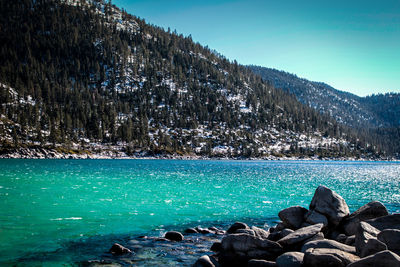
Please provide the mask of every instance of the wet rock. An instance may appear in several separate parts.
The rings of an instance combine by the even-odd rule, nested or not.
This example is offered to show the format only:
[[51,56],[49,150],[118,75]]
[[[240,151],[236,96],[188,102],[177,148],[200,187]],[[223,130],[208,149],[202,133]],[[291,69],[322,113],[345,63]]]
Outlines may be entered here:
[[310,226],[302,228],[301,228],[278,240],[278,243],[283,246],[287,246],[296,244],[304,241],[310,238],[311,238],[320,232],[323,226],[323,224],[317,224],[315,225]]
[[221,242],[222,250],[227,251],[240,251],[245,252],[256,249],[263,249],[268,250],[272,252],[278,252],[282,250],[282,247],[276,242],[244,234],[232,234],[223,238]]
[[305,252],[304,257],[304,265],[310,267],[319,267],[323,266],[338,267],[344,267],[351,263],[352,263],[360,259],[359,257],[353,254],[342,251],[337,249],[317,248],[310,248]]
[[154,240],[160,242],[164,242],[171,241],[169,239],[162,237],[158,238],[157,238]]
[[377,253],[381,251],[387,250],[387,245],[377,239],[373,238],[374,239],[369,239],[363,248],[360,254],[360,257],[363,258]]
[[185,230],[184,233],[191,234],[200,233],[194,228],[189,228]]
[[214,242],[211,247],[210,250],[214,252],[218,252],[221,251],[222,247],[222,246],[221,242]]
[[355,255],[356,251],[355,247],[349,246],[341,243],[334,240],[324,239],[325,240],[321,240],[311,241],[304,244],[301,250],[303,253],[307,250],[311,248],[319,248],[336,249],[349,253],[354,253]]
[[298,252],[287,252],[281,255],[276,259],[276,263],[278,267],[301,267],[303,263],[304,253]]
[[324,229],[327,225],[328,227],[328,221],[327,217],[318,212],[314,210],[311,210],[306,213],[304,218],[306,222],[312,225],[315,224],[321,223],[324,225]]
[[213,227],[208,227],[209,230],[216,232],[220,230],[220,229],[217,228],[217,227],[211,226]]
[[207,255],[205,255],[201,257],[194,263],[193,267],[215,267],[220,266],[216,260],[214,258]]
[[294,206],[285,209],[279,212],[278,216],[282,221],[285,226],[292,229],[299,229],[304,220],[304,216],[307,212],[307,209],[303,207],[299,206]]
[[114,255],[122,255],[130,253],[132,253],[132,251],[125,247],[117,243],[116,243],[110,248],[109,252]]
[[195,229],[198,233],[205,234],[214,234],[214,231],[211,230],[207,228],[196,227]]
[[267,231],[261,228],[260,228],[253,226],[252,225],[251,230],[253,230],[256,236],[263,239],[267,239],[270,233]]
[[240,222],[235,222],[234,224],[230,226],[230,227],[227,231],[228,234],[234,233],[236,231],[240,229],[249,229],[248,225],[244,223]]
[[185,238],[184,237],[180,232],[174,231],[170,231],[166,233],[164,237],[169,240],[174,241],[181,241]]
[[396,229],[400,230],[400,214],[391,214],[393,215],[389,215],[381,217],[375,219],[367,220],[366,222],[370,224],[372,226],[381,231],[387,229]]
[[275,262],[263,260],[253,259],[249,261],[248,262],[247,267],[275,267],[278,265]]
[[310,210],[314,210],[326,216],[328,220],[331,225],[336,226],[340,223],[343,218],[349,215],[349,209],[344,199],[339,195],[335,192],[328,188],[324,186],[319,186],[316,190],[314,195],[310,204]]
[[347,236],[355,235],[358,225],[361,221],[364,221],[388,215],[388,212],[385,206],[381,203],[377,201],[373,201],[361,207],[356,211],[354,212],[347,218],[342,222],[342,226],[344,231]]
[[360,255],[365,245],[368,241],[370,239],[376,239],[377,236],[379,232],[380,231],[366,222],[360,222],[359,227],[358,225],[357,231],[355,237],[355,244],[356,250],[358,255]]
[[381,231],[377,236],[378,240],[386,244],[387,248],[391,251],[399,255],[400,255],[400,230],[394,229],[388,229]]
[[355,242],[355,235],[351,235],[353,236],[348,236],[345,241],[346,246],[347,245],[354,246]]
[[388,250],[384,250],[386,251],[379,252],[373,255],[369,256],[357,261],[352,263],[353,264],[348,265],[348,267],[395,267],[400,267],[400,257],[394,253]]

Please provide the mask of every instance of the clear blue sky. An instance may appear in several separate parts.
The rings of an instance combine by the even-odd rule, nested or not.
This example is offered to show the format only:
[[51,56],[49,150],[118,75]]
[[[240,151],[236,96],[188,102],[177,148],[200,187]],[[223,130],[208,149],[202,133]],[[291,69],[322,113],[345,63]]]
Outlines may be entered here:
[[191,34],[193,40],[216,50],[231,60],[235,59],[242,64],[253,64],[283,70],[311,80],[325,82],[336,88],[362,96],[374,93],[400,92],[400,0],[385,0],[381,1],[371,0],[337,0],[333,1],[309,0],[304,1],[294,0],[241,0],[235,1],[201,0],[197,1],[187,0],[113,0],[112,3],[134,15],[144,18],[148,22],[187,35]]

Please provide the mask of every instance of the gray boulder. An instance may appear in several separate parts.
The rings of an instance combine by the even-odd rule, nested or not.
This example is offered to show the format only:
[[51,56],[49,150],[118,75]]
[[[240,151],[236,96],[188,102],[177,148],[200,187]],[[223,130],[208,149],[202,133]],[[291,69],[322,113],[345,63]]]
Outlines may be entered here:
[[165,238],[172,241],[181,241],[185,238],[184,237],[180,232],[174,231],[170,231],[166,233],[164,237]]
[[289,234],[294,232],[293,230],[289,229],[284,229],[280,231],[276,231],[269,235],[268,238],[269,240],[276,241],[288,235]]
[[400,214],[391,214],[393,215],[389,215],[373,219],[365,221],[368,223],[372,226],[381,231],[387,229],[396,229],[400,230]]
[[253,230],[256,236],[263,239],[267,239],[270,233],[267,231],[261,228],[260,228],[253,226],[252,225],[251,230]]
[[347,245],[354,246],[355,242],[355,235],[351,235],[353,236],[348,236],[345,241],[346,246]]
[[361,221],[364,221],[388,215],[388,212],[385,206],[381,203],[377,201],[373,201],[361,207],[356,211],[352,213],[349,217],[344,219],[342,223],[342,226],[344,231],[347,236],[355,235],[358,225]]
[[355,237],[355,244],[356,250],[358,255],[360,255],[364,247],[370,238],[371,239],[376,239],[377,236],[379,232],[380,231],[366,222],[360,222],[359,227],[358,225],[357,231]]
[[334,240],[324,239],[325,240],[321,240],[311,241],[304,244],[301,250],[303,253],[307,250],[311,248],[323,248],[336,249],[349,253],[355,254],[357,252],[356,251],[355,247],[346,245],[341,243]]
[[347,267],[400,267],[400,257],[394,253],[388,250],[384,250],[386,251],[379,252],[373,255],[364,258],[358,261],[352,263]]
[[220,266],[219,264],[214,258],[207,255],[205,255],[201,257],[194,263],[193,267],[215,267]]
[[315,224],[317,225],[312,225],[307,227],[301,228],[297,230],[278,240],[278,243],[283,246],[288,246],[300,243],[306,240],[311,238],[316,235],[320,232],[323,226],[323,224]]
[[387,248],[391,251],[399,255],[400,255],[400,230],[394,229],[388,229],[381,231],[377,236],[378,240],[386,244]]
[[276,259],[276,263],[278,267],[301,267],[303,263],[304,253],[298,252],[287,252],[283,254]]
[[278,265],[275,262],[263,260],[253,259],[248,262],[247,267],[275,267]]
[[324,225],[324,229],[327,225],[328,227],[328,221],[327,217],[318,212],[314,210],[311,210],[306,213],[304,218],[306,222],[312,225],[315,224],[321,223]]
[[307,209],[303,207],[299,206],[293,206],[280,211],[278,215],[279,217],[285,225],[287,227],[295,230],[299,228],[301,228],[300,227],[304,220],[304,216],[307,212]]
[[221,246],[222,250],[227,251],[237,251],[246,252],[257,249],[262,249],[267,250],[271,252],[280,252],[282,249],[281,245],[276,242],[265,239],[262,239],[254,236],[243,234],[231,234],[223,238],[221,242]]
[[352,263],[360,259],[359,257],[353,254],[342,251],[337,249],[315,248],[310,248],[305,252],[304,257],[304,266],[313,267],[329,266],[332,267],[344,267],[351,263]]
[[236,230],[243,229],[249,229],[248,225],[244,223],[240,222],[235,222],[234,224],[230,226],[230,227],[227,231],[228,234],[234,233]]
[[344,199],[339,195],[335,192],[328,188],[324,186],[319,186],[316,190],[314,195],[310,204],[310,210],[314,210],[326,216],[328,220],[331,225],[336,226],[340,223],[343,218],[349,215],[349,209]]
[[363,248],[360,255],[361,257],[362,258],[375,254],[381,251],[387,250],[387,248],[386,244],[378,240],[379,239],[371,238],[373,239],[369,239]]
[[234,234],[246,234],[254,236],[256,236],[255,231],[251,229],[239,229],[235,231]]

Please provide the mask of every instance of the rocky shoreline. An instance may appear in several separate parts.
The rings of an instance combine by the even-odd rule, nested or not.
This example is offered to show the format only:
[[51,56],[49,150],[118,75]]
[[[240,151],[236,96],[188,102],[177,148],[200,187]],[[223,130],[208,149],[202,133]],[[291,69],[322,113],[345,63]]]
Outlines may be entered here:
[[400,214],[389,214],[386,208],[382,203],[375,201],[366,204],[351,214],[345,200],[335,192],[324,186],[319,186],[316,190],[308,209],[298,206],[289,207],[279,212],[278,216],[281,220],[276,226],[268,228],[251,226],[238,221],[225,230],[214,227],[204,228],[199,227],[189,228],[182,233],[174,231],[169,231],[162,237],[139,237],[124,244],[115,243],[105,255],[107,259],[85,262],[83,266],[136,266],[141,262],[143,266],[172,265],[167,262],[158,264],[144,261],[140,253],[144,242],[154,249],[159,248],[169,254],[177,253],[175,264],[183,266],[208,267],[238,267],[242,266],[255,267],[273,266],[284,267],[304,266],[313,267],[328,266],[341,267],[386,266],[395,267],[400,266]]
[[328,158],[313,156],[314,157],[304,156],[279,156],[270,155],[265,157],[257,158],[233,157],[222,157],[224,156],[212,157],[203,156],[192,154],[183,155],[175,154],[164,154],[150,155],[147,153],[137,153],[133,155],[129,155],[122,151],[118,150],[85,151],[75,152],[61,152],[57,149],[53,149],[37,147],[35,148],[21,148],[8,151],[0,155],[0,158],[15,159],[167,159],[190,160],[303,160],[307,161],[316,160],[329,160],[352,161],[399,161],[399,159],[391,158],[358,158],[350,157]]

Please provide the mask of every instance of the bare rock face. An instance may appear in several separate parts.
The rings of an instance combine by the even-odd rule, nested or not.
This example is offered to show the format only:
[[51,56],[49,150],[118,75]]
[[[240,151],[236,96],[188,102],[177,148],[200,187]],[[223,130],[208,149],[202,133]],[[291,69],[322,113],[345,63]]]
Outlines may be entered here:
[[351,263],[348,267],[395,267],[400,267],[400,257],[394,253],[388,250],[384,250],[386,251],[379,252],[373,255],[364,258],[355,262]]
[[380,231],[366,222],[361,222],[358,227],[357,230],[355,237],[355,244],[356,250],[358,255],[360,255],[364,247],[370,238],[371,239],[376,239],[377,236],[379,232]]
[[304,257],[304,266],[313,267],[329,266],[332,267],[344,267],[351,263],[352,263],[360,259],[359,257],[353,254],[342,251],[337,249],[317,248],[310,248],[305,252]]
[[354,212],[347,218],[342,222],[342,226],[344,231],[347,236],[355,235],[358,225],[361,221],[364,221],[388,215],[388,212],[385,206],[381,203],[377,201],[373,201],[361,207],[356,211]]
[[303,207],[299,206],[293,206],[280,211],[278,215],[286,227],[290,228],[295,230],[300,228],[302,223],[304,222],[304,216],[307,212],[307,209]]
[[341,243],[334,240],[324,239],[325,240],[321,240],[311,241],[304,244],[301,250],[303,253],[309,249],[312,248],[323,248],[336,249],[349,253],[355,254],[357,252],[356,251],[355,247],[346,245]]
[[323,224],[315,224],[317,225],[312,225],[307,227],[301,228],[297,230],[278,240],[278,243],[283,246],[288,246],[300,243],[306,240],[311,238],[316,235],[320,232],[323,226]]
[[298,252],[287,252],[283,254],[276,259],[276,263],[278,267],[301,267],[303,263],[304,253]]
[[328,226],[328,221],[327,217],[318,212],[314,210],[311,210],[307,212],[304,218],[306,222],[312,225],[315,224],[322,223],[324,226],[324,228]]
[[387,229],[380,232],[377,237],[379,241],[383,242],[387,247],[389,250],[399,255],[400,255],[400,230],[394,229]]
[[319,186],[316,190],[314,195],[310,204],[310,210],[314,210],[324,215],[328,218],[329,223],[333,226],[337,226],[341,221],[345,217],[349,215],[349,209],[344,199],[339,195],[335,192],[328,188],[324,186]]
[[234,233],[236,231],[240,229],[249,229],[248,225],[244,223],[240,222],[235,222],[234,224],[230,226],[230,227],[227,231],[228,234]]
[[378,240],[373,238],[374,239],[369,239],[363,248],[360,255],[361,257],[362,258],[375,254],[381,251],[387,250],[387,248],[386,244]]
[[117,243],[116,243],[110,248],[109,252],[113,254],[114,255],[119,255],[117,256],[131,253],[133,252],[129,249]]

